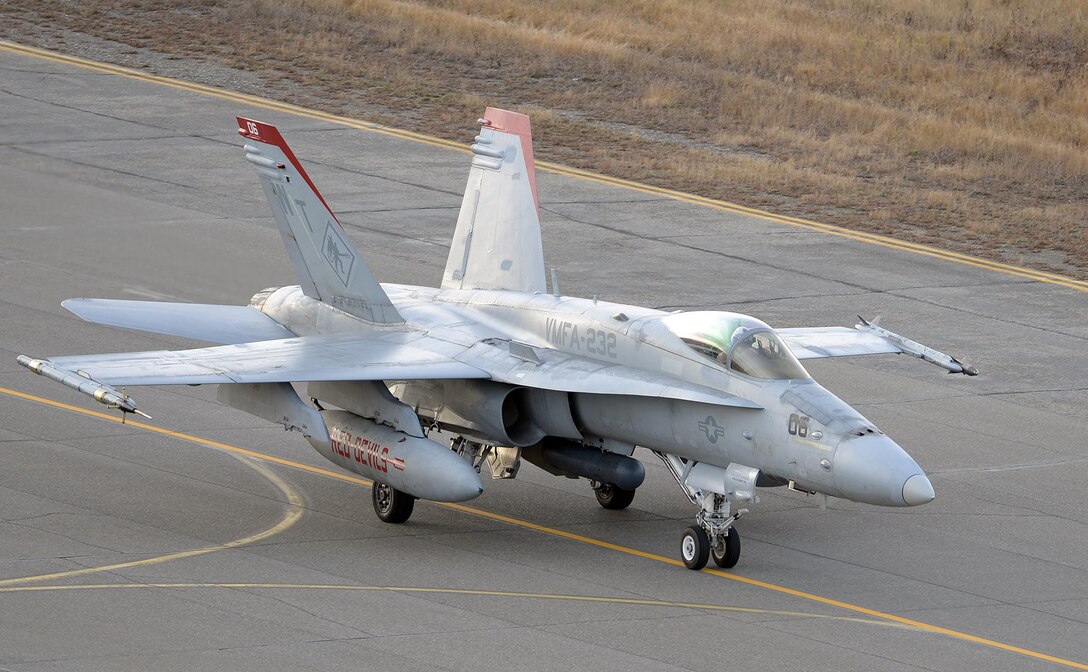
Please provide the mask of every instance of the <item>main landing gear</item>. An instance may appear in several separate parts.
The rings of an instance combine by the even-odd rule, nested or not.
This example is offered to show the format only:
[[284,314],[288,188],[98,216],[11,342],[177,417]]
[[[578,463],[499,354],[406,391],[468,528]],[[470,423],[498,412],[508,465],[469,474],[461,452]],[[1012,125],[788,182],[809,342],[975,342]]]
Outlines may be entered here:
[[372,499],[375,512],[379,519],[386,523],[397,524],[406,522],[410,517],[413,511],[416,498],[401,491],[397,490],[386,484],[375,481],[372,488]]
[[684,531],[681,537],[681,559],[686,567],[693,570],[702,570],[711,559],[720,568],[733,568],[739,560],[741,547],[740,535],[733,524],[749,510],[738,506],[743,503],[756,502],[754,489],[759,470],[731,463],[727,469],[691,461],[672,455],[658,453],[692,503],[700,506],[695,523]]
[[594,486],[594,491],[598,502],[603,508],[613,510],[619,510],[627,508],[632,502],[636,491],[621,488],[611,483],[601,483]]

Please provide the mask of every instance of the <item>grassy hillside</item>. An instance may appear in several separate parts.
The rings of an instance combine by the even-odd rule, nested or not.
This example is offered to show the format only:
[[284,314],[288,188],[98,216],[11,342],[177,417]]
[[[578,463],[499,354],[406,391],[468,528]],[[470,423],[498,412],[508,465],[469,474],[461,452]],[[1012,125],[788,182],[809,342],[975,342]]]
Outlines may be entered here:
[[1082,0],[1019,2],[1012,0],[744,0],[705,3],[687,0],[516,2],[512,0],[450,0],[435,2],[380,0],[102,0],[77,3],[25,0],[0,7],[8,38],[60,47],[76,41],[71,30],[187,59],[211,61],[258,72],[269,88],[250,91],[466,141],[485,103],[532,113],[539,158],[953,249],[1088,278],[1088,4]]

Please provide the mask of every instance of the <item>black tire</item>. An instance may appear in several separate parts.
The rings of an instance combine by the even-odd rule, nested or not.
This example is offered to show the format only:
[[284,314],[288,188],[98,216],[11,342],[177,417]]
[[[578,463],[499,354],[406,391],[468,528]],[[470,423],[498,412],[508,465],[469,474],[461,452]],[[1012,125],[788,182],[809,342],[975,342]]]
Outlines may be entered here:
[[687,568],[693,570],[702,570],[708,562],[710,551],[710,544],[708,536],[700,526],[690,526],[683,532],[681,543],[681,558]]
[[416,498],[397,490],[386,484],[375,482],[372,488],[372,498],[374,510],[379,519],[389,524],[400,524],[406,522],[410,517],[413,511]]
[[606,483],[601,485],[594,491],[598,502],[603,508],[613,510],[619,510],[627,508],[633,501],[635,494],[635,490],[627,490],[610,483]]
[[721,568],[733,568],[737,563],[740,556],[741,542],[739,533],[735,528],[730,527],[725,536],[719,540],[719,542],[711,547],[711,556],[715,564]]

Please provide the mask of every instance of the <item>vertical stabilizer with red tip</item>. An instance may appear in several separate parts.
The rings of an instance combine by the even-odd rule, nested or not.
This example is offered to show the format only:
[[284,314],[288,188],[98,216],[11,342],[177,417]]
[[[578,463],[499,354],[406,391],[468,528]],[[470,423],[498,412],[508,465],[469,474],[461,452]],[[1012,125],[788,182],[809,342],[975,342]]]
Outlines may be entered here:
[[469,176],[441,286],[448,289],[500,289],[530,292],[546,292],[545,274],[534,163],[529,119],[526,115],[488,107],[481,122],[482,128],[472,147],[473,154]]
[[238,131],[245,139],[246,159],[255,166],[289,255],[305,294],[370,322],[399,324],[403,320],[301,165],[276,128],[266,123],[238,117]]

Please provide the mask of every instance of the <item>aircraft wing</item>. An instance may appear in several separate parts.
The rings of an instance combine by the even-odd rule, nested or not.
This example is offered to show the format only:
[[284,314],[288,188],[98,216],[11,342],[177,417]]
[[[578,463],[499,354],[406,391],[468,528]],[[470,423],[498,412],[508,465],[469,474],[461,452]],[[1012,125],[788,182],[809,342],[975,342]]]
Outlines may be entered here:
[[488,373],[492,380],[513,385],[574,393],[656,397],[701,402],[715,405],[757,409],[761,406],[741,397],[669,375],[573,355],[546,348],[539,348],[515,342],[496,341],[491,343],[480,342],[456,356],[458,360]]
[[806,359],[888,353],[903,353],[922,359],[945,369],[950,373],[960,373],[970,376],[978,375],[977,369],[960,361],[953,357],[871,323],[859,316],[860,321],[854,328],[840,327],[790,328],[774,329],[798,359]]
[[427,348],[429,337],[420,332],[395,331],[382,333],[318,336],[270,340],[179,351],[157,351],[56,357],[48,361],[19,356],[18,362],[33,371],[80,391],[102,403],[136,413],[135,402],[111,386],[234,383],[258,383],[355,380],[384,380],[488,378],[488,374],[480,369],[461,363]]
[[263,313],[248,306],[217,305],[121,300],[76,298],[62,302],[62,306],[85,321],[113,326],[184,337],[221,344],[235,344],[256,341],[291,338],[293,333]]
[[775,329],[776,333],[783,339],[798,359],[807,359],[885,353],[901,353],[902,349],[893,343],[875,334],[860,331],[847,327],[817,327],[813,328],[795,328]]

